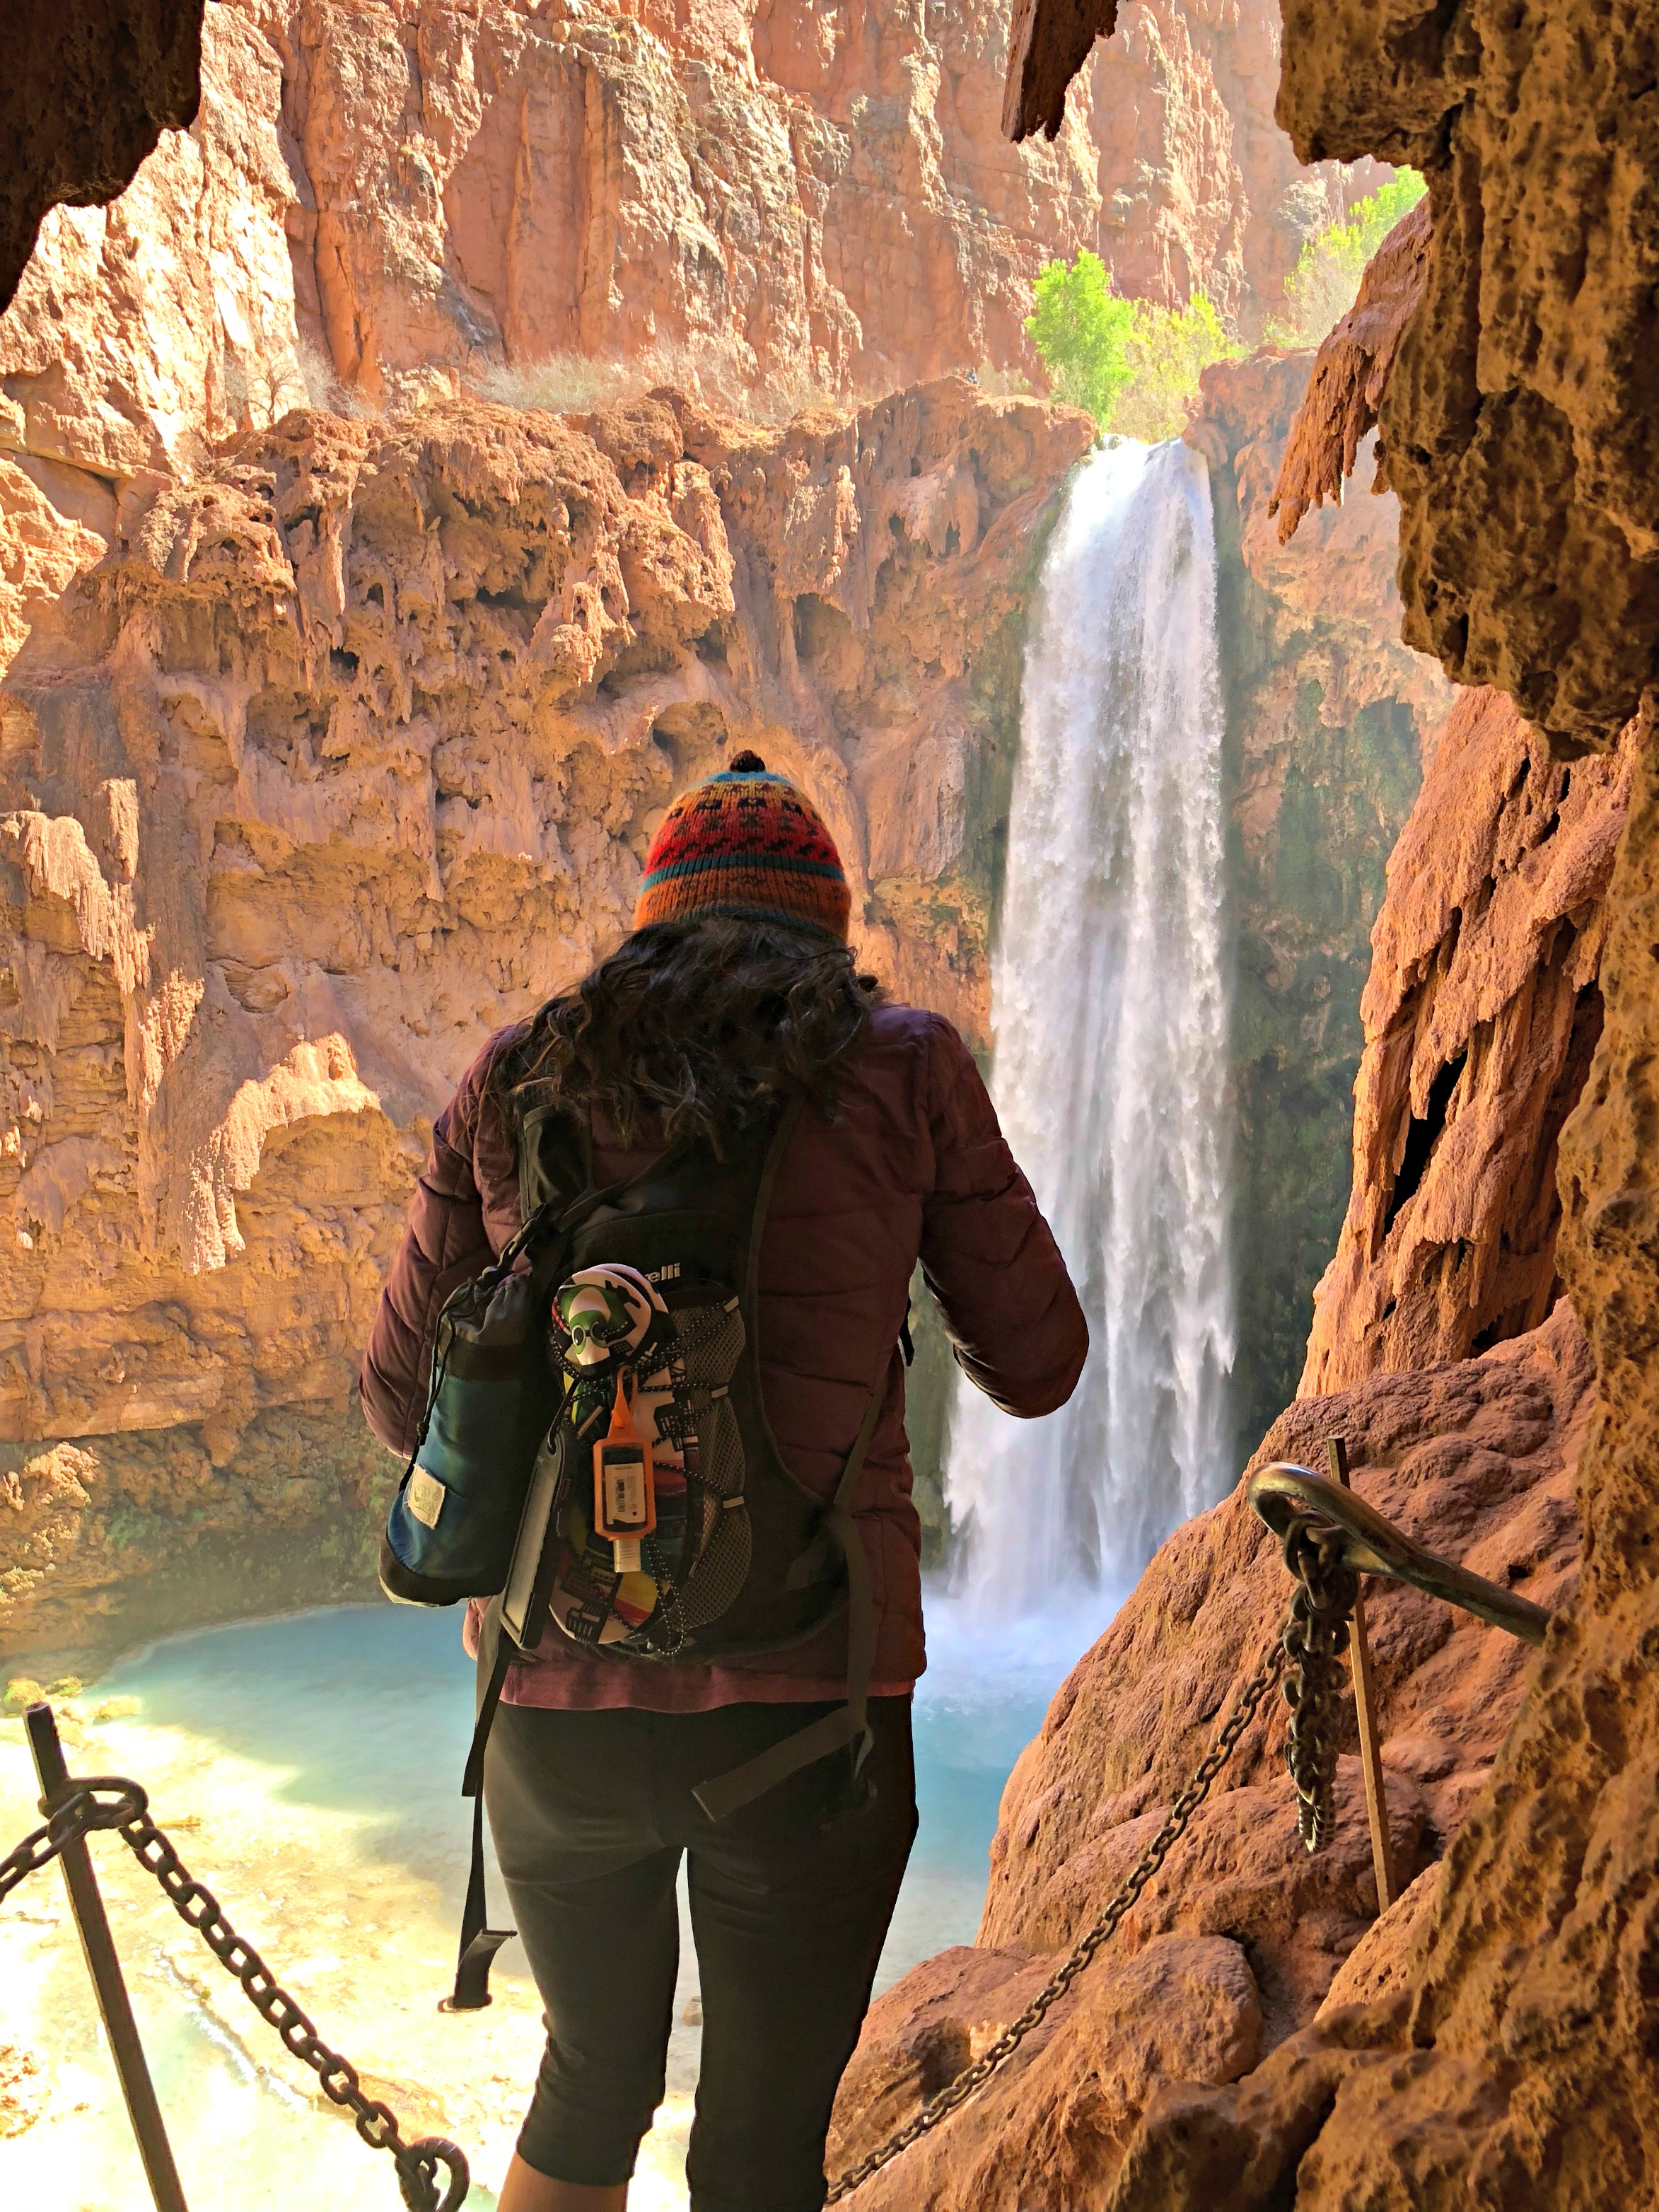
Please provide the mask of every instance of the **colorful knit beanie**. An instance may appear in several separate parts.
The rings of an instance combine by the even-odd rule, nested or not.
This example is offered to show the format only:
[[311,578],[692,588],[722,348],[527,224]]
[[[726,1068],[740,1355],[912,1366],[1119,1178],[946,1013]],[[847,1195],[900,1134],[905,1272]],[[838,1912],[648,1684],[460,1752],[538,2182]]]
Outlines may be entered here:
[[746,916],[805,927],[846,941],[851,897],[836,846],[815,807],[785,777],[769,772],[756,753],[738,753],[726,769],[686,791],[675,801],[651,843],[634,919],[635,928],[717,915]]

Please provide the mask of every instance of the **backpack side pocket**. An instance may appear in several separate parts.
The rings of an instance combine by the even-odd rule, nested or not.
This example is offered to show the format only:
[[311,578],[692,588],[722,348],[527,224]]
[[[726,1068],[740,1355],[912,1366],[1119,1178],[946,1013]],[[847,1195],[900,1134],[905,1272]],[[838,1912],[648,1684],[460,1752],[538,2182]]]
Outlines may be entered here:
[[488,1277],[462,1286],[447,1304],[439,1323],[428,1411],[421,1438],[390,1511],[380,1559],[381,1589],[397,1601],[440,1606],[501,1592],[510,1564],[538,1445],[550,1409],[544,1349],[544,1297],[532,1273],[517,1270],[491,1285]]

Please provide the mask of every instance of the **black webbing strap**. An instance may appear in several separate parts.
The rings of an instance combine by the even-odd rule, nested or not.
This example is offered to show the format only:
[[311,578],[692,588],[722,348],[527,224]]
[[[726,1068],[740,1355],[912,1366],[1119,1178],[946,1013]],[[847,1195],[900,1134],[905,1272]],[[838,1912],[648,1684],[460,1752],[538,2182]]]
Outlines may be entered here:
[[743,1304],[744,1322],[752,1340],[757,1337],[756,1310],[758,1290],[759,1255],[773,1193],[782,1160],[802,1113],[804,1102],[798,1097],[788,1102],[769,1144],[757,1189],[753,1212]]
[[730,1771],[696,1785],[692,1794],[708,1818],[717,1821],[767,1792],[790,1775],[849,1745],[854,1745],[854,1772],[860,1772],[874,1741],[868,1726],[867,1699],[875,1654],[875,1616],[872,1584],[867,1556],[850,1507],[887,1394],[887,1370],[884,1368],[843,1469],[821,1530],[838,1545],[845,1562],[848,1591],[848,1700],[846,1705],[826,1715]]
[[501,1629],[500,1597],[491,1600],[480,1626],[475,1729],[463,1778],[462,1795],[474,1800],[470,1875],[463,1914],[454,1987],[444,2008],[453,2012],[483,2008],[492,2002],[488,1980],[495,1955],[517,1931],[489,1928],[484,1869],[483,1778],[485,1747],[509,1667],[517,1650]]

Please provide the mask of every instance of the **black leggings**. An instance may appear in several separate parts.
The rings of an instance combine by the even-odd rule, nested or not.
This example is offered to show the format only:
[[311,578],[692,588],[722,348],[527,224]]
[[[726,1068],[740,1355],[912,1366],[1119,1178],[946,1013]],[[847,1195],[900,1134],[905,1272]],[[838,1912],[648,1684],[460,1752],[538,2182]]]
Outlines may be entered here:
[[520,1932],[548,2014],[549,2043],[518,2149],[527,2165],[549,2178],[601,2187],[627,2180],[663,2094],[678,1952],[676,1875],[684,1850],[703,2010],[701,2069],[687,2167],[693,2212],[820,2212],[826,2191],[822,2156],[835,2092],[859,2033],[916,1826],[908,1698],[871,1700],[874,1747],[864,1771],[874,1795],[854,1789],[849,1753],[829,1756],[716,1825],[691,1797],[692,1785],[731,1769],[833,1706],[743,1705],[682,1716],[501,1707],[489,1740],[484,1778],[487,1811]]

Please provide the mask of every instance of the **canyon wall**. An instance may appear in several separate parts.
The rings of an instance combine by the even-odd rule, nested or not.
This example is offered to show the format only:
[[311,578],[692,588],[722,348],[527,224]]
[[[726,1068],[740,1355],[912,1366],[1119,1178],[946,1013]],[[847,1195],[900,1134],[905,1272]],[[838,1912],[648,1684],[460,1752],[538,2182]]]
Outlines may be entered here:
[[1380,1369],[1405,1370],[1462,1357],[1538,1326],[1559,1295],[1558,1139],[1583,1088],[1604,1018],[1598,975],[1607,932],[1608,883],[1628,810],[1635,726],[1615,752],[1563,763],[1504,695],[1472,689],[1460,693],[1410,821],[1393,853],[1362,1009],[1366,1039],[1354,1110],[1352,1194],[1335,1255],[1319,1288],[1301,1391],[1312,1395],[1345,1387]]
[[1304,166],[1272,118],[1282,33],[1278,6],[1244,0],[1127,0],[1115,10],[1116,35],[1097,45],[1072,94],[1059,137],[1085,126],[1097,150],[1098,231],[1097,246],[1123,294],[1174,304],[1203,290],[1240,336],[1253,343],[1278,304],[1304,240],[1379,185],[1389,172],[1363,158],[1339,179],[1328,166]]
[[[109,207],[54,210],[0,330],[0,753],[12,967],[1,1008],[9,1111],[0,1188],[15,1218],[0,1370],[12,1547],[0,1586],[7,1645],[102,1650],[153,1626],[361,1588],[369,1492],[386,1474],[345,1404],[346,1380],[432,1109],[477,1040],[570,975],[623,924],[653,810],[741,731],[816,790],[854,866],[870,955],[896,988],[945,1006],[984,1048],[988,945],[1015,732],[1023,608],[1048,506],[1086,436],[1080,420],[939,385],[861,410],[794,413],[802,398],[977,362],[1020,366],[1030,274],[1049,253],[1097,243],[1131,288],[1173,300],[1200,283],[1246,328],[1267,309],[1303,238],[1364,179],[1297,169],[1282,139],[1248,119],[1278,46],[1271,5],[1137,4],[1060,143],[1017,151],[996,132],[1002,12],[818,10],[810,40],[775,10],[216,0],[205,16],[202,106]],[[924,1313],[911,1421],[930,1547],[945,1534],[937,1462],[951,1368]],[[672,368],[691,396],[594,412],[595,392],[641,390]],[[1283,621],[1259,652],[1301,649],[1305,626]],[[1376,620],[1348,659],[1376,658]]]
[[[1311,1857],[1297,1838],[1294,1790],[1284,1767],[1286,1707],[1277,1694],[1123,1923],[1007,2067],[960,2112],[851,2197],[860,2212],[1079,2212],[1119,2201],[1139,2118],[1176,2081],[1213,2095],[1350,2014],[1344,2008],[1400,1990],[1412,1936],[1455,1883],[1455,1854],[1528,1686],[1532,1656],[1524,1645],[1401,1585],[1380,1583],[1367,1598],[1391,1839],[1401,1895],[1380,1920],[1351,1706],[1342,1715],[1333,1843]],[[1016,2018],[1119,1887],[1164,1820],[1278,1631],[1291,1589],[1279,1548],[1240,1491],[1169,1539],[1109,1630],[1064,1683],[1005,1790],[979,1939],[923,1964],[877,2002],[841,2089],[831,2142],[831,2173],[874,2148]],[[1297,1403],[1275,1423],[1254,1458],[1322,1465],[1327,1438],[1346,1436],[1360,1494],[1411,1534],[1551,1607],[1571,1600],[1580,1551],[1572,1486],[1594,1395],[1589,1348],[1565,1304],[1544,1328],[1478,1358],[1368,1380],[1352,1390]],[[1289,2202],[1257,2193],[1225,2138],[1206,2174],[1212,2208]],[[1165,2200],[1149,2190],[1126,2200],[1161,2211]]]
[[493,0],[461,10],[433,0],[217,0],[206,15],[202,112],[190,131],[169,135],[113,207],[52,213],[0,337],[0,446],[40,464],[89,471],[103,487],[34,477],[40,494],[97,499],[139,470],[190,468],[209,444],[343,386],[359,404],[410,400],[507,374],[539,380],[543,404],[584,404],[576,361],[651,363],[752,410],[784,414],[813,392],[872,392],[958,368],[1038,372],[1023,331],[1032,275],[1047,258],[1097,246],[1128,289],[1176,301],[1201,285],[1248,337],[1260,327],[1304,239],[1365,187],[1370,170],[1302,169],[1265,114],[1279,33],[1272,0],[1137,0],[1057,144],[1015,149],[995,127],[1006,21],[1000,5],[871,10],[852,0],[799,15],[769,4],[582,8]]
[[670,394],[574,421],[459,402],[392,423],[304,410],[231,444],[194,480],[131,498],[111,552],[30,635],[0,696],[7,1118],[0,1177],[13,1244],[0,1327],[0,1425],[9,1440],[0,1632],[7,1649],[96,1651],[171,1624],[361,1588],[374,1527],[367,1492],[389,1472],[349,1402],[351,1376],[434,1114],[484,1036],[572,981],[626,927],[645,845],[672,794],[740,741],[803,783],[829,818],[853,878],[855,937],[888,981],[984,1038],[991,862],[981,844],[1011,769],[1023,607],[1046,515],[1091,432],[1084,416],[945,380],[848,416],[828,410],[763,431]]

